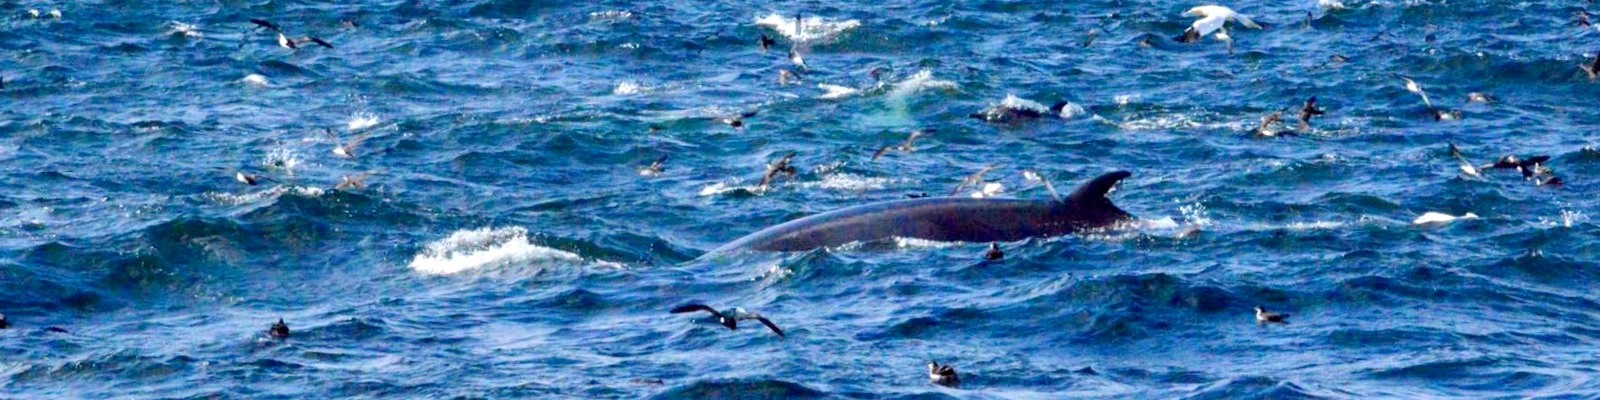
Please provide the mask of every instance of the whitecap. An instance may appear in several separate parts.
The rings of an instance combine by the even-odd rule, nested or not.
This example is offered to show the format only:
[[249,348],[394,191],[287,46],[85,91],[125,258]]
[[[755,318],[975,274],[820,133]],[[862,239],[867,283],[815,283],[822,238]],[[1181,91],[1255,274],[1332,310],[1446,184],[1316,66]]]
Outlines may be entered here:
[[1326,9],[1345,9],[1346,7],[1342,1],[1338,0],[1318,0],[1317,4],[1319,8]]
[[1462,220],[1475,219],[1479,218],[1477,215],[1469,212],[1461,216],[1454,216],[1437,212],[1428,212],[1423,214],[1411,223],[1415,225],[1434,224],[1441,224],[1453,222],[1457,220]]
[[817,16],[813,16],[803,19],[801,29],[796,29],[795,18],[773,13],[755,20],[756,25],[769,27],[781,35],[795,42],[825,42],[837,39],[839,35],[846,31],[859,27],[861,23],[857,20],[829,21]]
[[369,128],[377,125],[380,120],[376,115],[369,112],[357,112],[351,116],[351,119],[347,123],[347,130],[351,131],[355,131]]
[[624,96],[640,94],[648,90],[649,88],[635,81],[622,81],[624,82],[619,82],[612,92],[613,95]]
[[1013,109],[1029,109],[1043,113],[1048,112],[1048,108],[1042,104],[1034,101],[1018,97],[1012,94],[1009,94],[997,105],[1001,107]]
[[801,183],[797,186],[808,188],[812,187],[830,190],[853,191],[880,190],[885,188],[895,180],[884,177],[866,177],[853,174],[844,173],[842,174],[825,174],[819,181]]
[[632,19],[635,15],[629,11],[623,10],[609,10],[603,11],[593,12],[589,14],[591,20],[603,22],[617,22]]
[[957,242],[938,241],[916,238],[912,238],[894,237],[893,239],[897,248],[904,249],[931,249],[955,247],[961,244]]
[[249,74],[241,79],[241,82],[252,87],[265,87],[269,84],[267,79],[265,76],[258,74]]
[[817,85],[817,87],[827,92],[817,98],[827,100],[839,99],[860,93],[860,89],[844,86],[821,83]]
[[446,238],[429,244],[413,258],[409,266],[417,272],[433,275],[445,275],[492,267],[524,263],[559,261],[576,262],[583,260],[577,254],[532,244],[528,239],[526,229],[519,227],[503,228],[485,228],[456,231]]
[[951,81],[934,79],[932,70],[924,69],[916,73],[899,82],[894,84],[888,95],[891,96],[905,96],[929,89],[946,90],[954,90],[959,87],[957,83]]

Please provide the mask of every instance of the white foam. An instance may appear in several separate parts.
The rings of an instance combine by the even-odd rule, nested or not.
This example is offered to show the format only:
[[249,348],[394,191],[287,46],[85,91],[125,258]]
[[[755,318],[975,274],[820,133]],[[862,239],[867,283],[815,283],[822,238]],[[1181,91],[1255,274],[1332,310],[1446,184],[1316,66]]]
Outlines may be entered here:
[[619,82],[612,92],[613,95],[624,96],[640,94],[646,92],[649,88],[635,81],[622,81],[624,82]]
[[1346,7],[1342,1],[1338,0],[1318,0],[1317,4],[1319,8],[1326,9],[1345,9]]
[[724,194],[740,190],[743,190],[758,194],[761,193],[760,188],[753,186],[742,186],[726,182],[718,182],[703,188],[699,192],[699,196],[711,196]]
[[1013,109],[1029,109],[1043,113],[1048,112],[1048,108],[1040,103],[1030,100],[1021,98],[1011,94],[1009,94],[997,105],[1001,107]]
[[417,272],[433,275],[445,275],[492,267],[523,263],[558,261],[577,262],[583,260],[575,253],[534,245],[528,241],[526,229],[519,227],[503,228],[486,228],[456,231],[446,238],[429,244],[411,260],[410,267]]
[[632,19],[635,15],[629,11],[623,10],[610,10],[604,11],[593,12],[589,14],[590,19],[595,21],[610,22],[617,22]]
[[866,177],[854,174],[842,173],[840,174],[824,174],[819,181],[801,183],[797,186],[809,188],[814,187],[829,190],[856,191],[881,190],[893,183],[895,179],[884,177]]
[[273,170],[279,171],[287,176],[293,176],[297,167],[301,165],[301,160],[297,152],[290,148],[280,146],[269,151],[263,163],[263,167]]
[[795,42],[827,42],[835,40],[845,31],[859,27],[861,23],[857,20],[829,21],[817,16],[813,16],[803,19],[801,28],[796,30],[795,18],[773,13],[755,20],[756,25],[769,27],[779,34]]
[[1467,213],[1459,217],[1437,212],[1428,212],[1423,214],[1411,223],[1415,225],[1434,224],[1441,224],[1453,222],[1457,220],[1461,220],[1476,219],[1480,217],[1472,213]]
[[314,198],[319,197],[327,191],[323,188],[285,185],[277,185],[265,190],[241,193],[209,192],[203,196],[214,202],[225,205],[233,205],[252,204],[267,199],[276,198],[288,194]]
[[915,238],[909,238],[895,237],[894,241],[897,248],[906,249],[923,249],[946,248],[958,246],[961,243],[953,242],[946,242]]
[[169,34],[180,34],[186,37],[195,38],[199,38],[202,36],[200,32],[198,32],[195,25],[174,21],[170,21],[169,24],[170,29]]
[[992,198],[1004,193],[1005,189],[1003,184],[996,182],[990,182],[984,184],[980,190],[971,193],[971,198]]
[[851,96],[860,93],[860,89],[837,85],[822,83],[820,83],[816,86],[826,92],[817,98],[827,100],[839,99]]
[[1059,117],[1063,119],[1070,119],[1087,113],[1086,109],[1079,105],[1074,103],[1066,103],[1059,113]]
[[267,79],[265,76],[257,74],[250,74],[241,79],[241,82],[249,86],[256,87],[265,87],[269,84]]
[[347,123],[347,130],[351,131],[355,131],[369,128],[377,125],[380,121],[376,115],[369,112],[357,112],[351,116],[351,118]]
[[889,96],[905,96],[929,89],[946,90],[954,90],[959,88],[959,85],[954,82],[950,81],[934,79],[932,70],[924,69],[893,85],[892,89],[888,93]]

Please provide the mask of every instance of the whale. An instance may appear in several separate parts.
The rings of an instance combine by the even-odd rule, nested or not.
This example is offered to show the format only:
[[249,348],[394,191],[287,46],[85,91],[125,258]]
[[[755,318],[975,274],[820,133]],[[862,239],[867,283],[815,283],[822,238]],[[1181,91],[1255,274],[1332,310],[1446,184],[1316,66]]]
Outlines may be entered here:
[[739,252],[780,252],[803,251],[858,242],[869,242],[894,238],[912,238],[943,242],[1009,242],[1029,238],[1065,235],[1111,226],[1132,219],[1131,215],[1115,206],[1106,196],[1120,181],[1131,176],[1126,170],[1101,175],[1085,183],[1065,198],[1041,200],[945,197],[892,200],[849,207],[804,217],[766,228],[728,243],[706,254],[723,254]]

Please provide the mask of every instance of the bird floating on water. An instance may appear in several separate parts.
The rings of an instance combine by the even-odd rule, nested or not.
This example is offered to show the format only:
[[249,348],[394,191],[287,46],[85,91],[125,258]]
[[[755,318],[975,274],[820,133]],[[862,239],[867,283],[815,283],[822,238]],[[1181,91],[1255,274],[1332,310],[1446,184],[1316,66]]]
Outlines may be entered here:
[[992,242],[985,254],[984,259],[990,261],[996,261],[1003,260],[1005,256],[1003,251],[999,247],[997,242]]
[[935,361],[929,361],[928,366],[929,379],[933,383],[939,385],[952,387],[958,385],[960,381],[957,373],[953,367],[949,365],[941,365]]
[[757,186],[758,189],[765,190],[774,178],[780,174],[785,174],[791,176],[797,174],[797,169],[790,164],[792,160],[798,153],[791,152],[775,162],[768,165],[763,177]]
[[660,157],[647,166],[641,168],[637,171],[641,176],[650,177],[654,177],[660,175],[664,169],[664,164],[668,158],[668,154],[662,154]]
[[1298,130],[1303,131],[1309,130],[1309,124],[1312,118],[1318,116],[1325,114],[1325,110],[1316,107],[1316,97],[1312,96],[1307,100],[1297,116],[1299,120]]
[[1260,306],[1254,307],[1256,320],[1258,324],[1267,324],[1272,323],[1283,324],[1287,324],[1290,314],[1282,313],[1270,312]]
[[290,328],[281,317],[279,320],[270,327],[268,333],[270,337],[277,339],[287,339],[290,335]]

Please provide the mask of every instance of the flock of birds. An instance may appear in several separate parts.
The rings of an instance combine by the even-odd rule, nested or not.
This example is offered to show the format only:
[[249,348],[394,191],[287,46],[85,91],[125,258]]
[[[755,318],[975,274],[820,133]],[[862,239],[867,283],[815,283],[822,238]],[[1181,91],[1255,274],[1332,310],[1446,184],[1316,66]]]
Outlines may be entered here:
[[[1230,22],[1252,29],[1265,29],[1248,16],[1221,5],[1205,5],[1189,9],[1182,15],[1199,18],[1173,40],[1182,43],[1195,43],[1208,36],[1225,43],[1232,55],[1233,39],[1227,27]],[[1551,157],[1542,155],[1520,158],[1508,155],[1486,164],[1473,163],[1452,143],[1449,148],[1463,175],[1480,179],[1487,170],[1516,170],[1537,186],[1559,186],[1564,183],[1546,164]],[[993,124],[1014,124],[1050,117],[1060,117],[1068,102],[1059,102],[1047,108],[1035,105],[1002,103],[971,114],[971,118]],[[1259,138],[1292,135],[1310,130],[1313,119],[1326,114],[1326,110],[1318,107],[1316,96],[1305,101],[1295,115],[1298,123],[1294,129],[1284,129],[1283,109],[1262,117],[1254,133]],[[780,337],[786,335],[774,322],[758,313],[740,308],[720,311],[704,304],[687,304],[670,309],[671,314],[708,313],[718,324],[735,331],[739,321],[757,321]],[[334,45],[316,36],[291,37],[281,25],[262,19],[248,19],[253,28],[275,32],[278,46],[298,52],[309,44],[332,50]],[[810,50],[801,40],[795,40],[786,56],[795,69],[779,69],[778,74],[779,85],[800,81],[810,69],[803,58]],[[1460,120],[1461,111],[1436,108],[1420,84],[1408,77],[1399,76],[1406,90],[1417,95],[1436,121]],[[797,174],[793,161],[797,154],[792,152],[768,164],[756,189],[764,190],[777,178]],[[949,195],[954,196],[967,187],[978,188],[973,197],[992,196],[1003,190],[997,183],[985,183],[982,176],[998,166],[990,165],[965,178]],[[324,129],[324,134],[333,145],[331,153],[342,159],[356,159],[356,148],[370,135],[370,131],[342,141],[332,129]],[[933,127],[911,131],[903,141],[878,148],[870,157],[873,162],[891,152],[912,153],[917,138],[938,132]],[[960,379],[954,367],[930,361],[927,366],[930,382],[950,386],[959,385]],[[334,190],[363,189],[367,179],[378,171],[342,176]],[[1287,324],[1290,314],[1271,312],[1260,306],[1254,308],[1256,321],[1260,324]],[[235,169],[232,176],[240,183],[252,186],[277,180],[270,177]],[[1430,212],[1418,218],[1414,224],[1438,223],[1478,217],[1470,213],[1459,217]],[[758,111],[751,111],[713,119],[735,129],[743,129],[744,120],[758,116]],[[664,154],[637,171],[648,178],[664,172],[668,156]],[[291,330],[282,318],[268,328],[267,337],[278,340],[288,340]],[[1593,80],[1600,77],[1600,54],[1596,59],[1579,66]],[[991,243],[983,257],[990,261],[1004,260],[1004,254],[997,243]],[[764,53],[778,44],[776,39],[763,33],[756,43]],[[1466,103],[1493,103],[1493,97],[1480,93],[1469,93]],[[46,12],[27,10],[32,18],[62,18],[59,9]],[[1053,196],[1056,190],[1036,173],[1023,171],[1028,180],[1040,182]],[[1578,12],[1575,24],[1592,28],[1587,13]],[[803,19],[796,15],[793,28],[797,34],[803,31]],[[1090,31],[1083,44],[1087,47],[1093,43],[1099,31]],[[0,313],[0,329],[10,329],[12,324]],[[342,26],[351,29],[360,27],[354,20],[342,20]],[[868,75],[878,80],[884,70],[876,67]],[[1341,63],[1348,58],[1334,54],[1328,62]],[[192,27],[178,29],[185,35],[193,34]],[[47,331],[65,333],[64,329],[50,326]],[[0,75],[0,90],[5,89],[5,78]],[[1150,47],[1148,38],[1138,44]],[[651,126],[652,134],[664,128]],[[908,197],[923,197],[927,194],[909,194]]]

